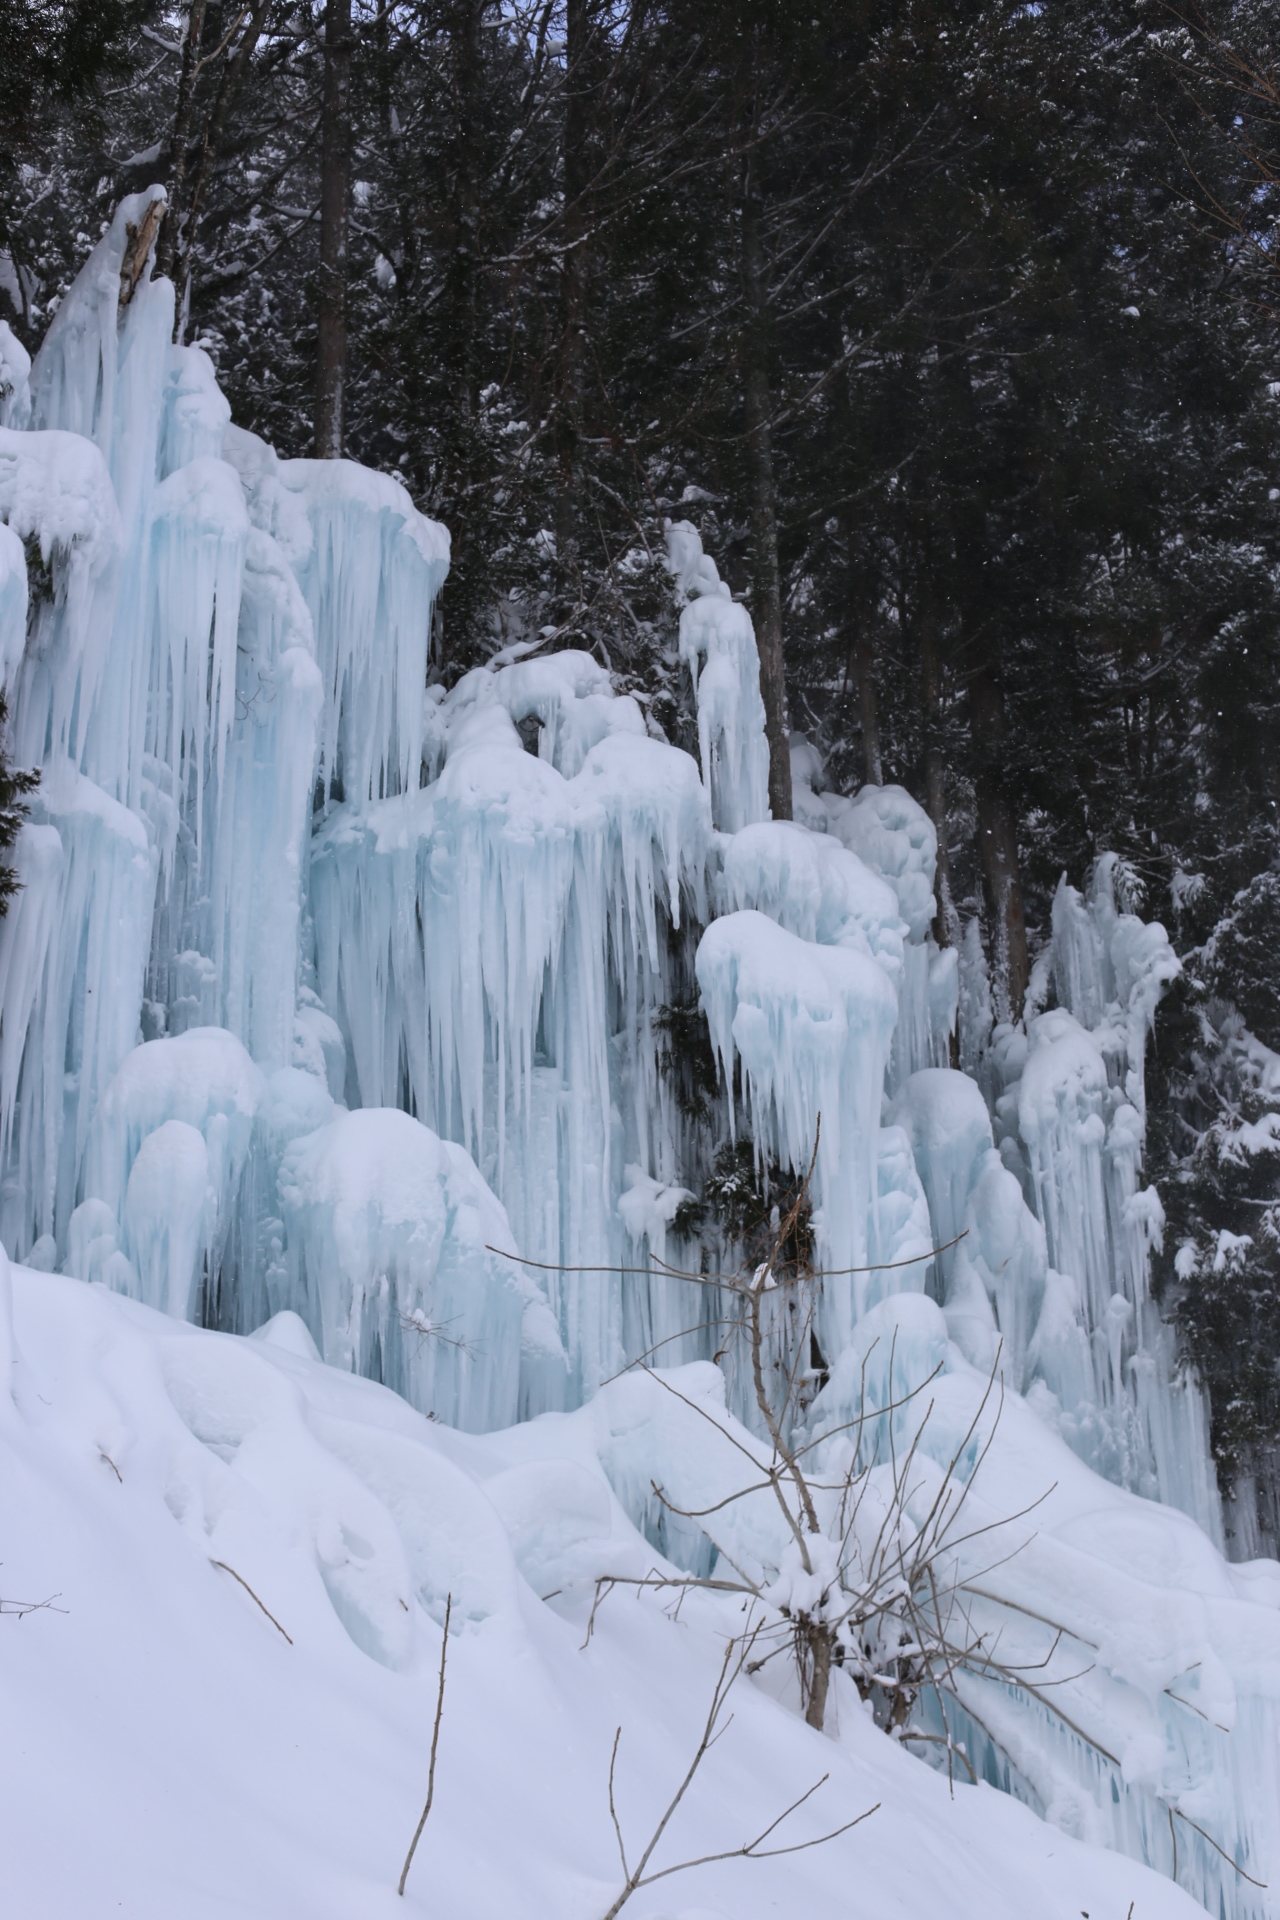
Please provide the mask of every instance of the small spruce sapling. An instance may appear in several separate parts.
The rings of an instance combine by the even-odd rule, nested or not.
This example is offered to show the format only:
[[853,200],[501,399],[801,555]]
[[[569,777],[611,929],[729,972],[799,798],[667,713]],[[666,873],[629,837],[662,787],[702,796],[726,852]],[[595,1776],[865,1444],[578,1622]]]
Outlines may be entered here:
[[22,825],[29,812],[24,798],[38,786],[40,777],[37,771],[13,768],[4,740],[8,717],[6,697],[0,692],[0,915],[4,914],[21,884],[16,869],[2,858],[15,844]]

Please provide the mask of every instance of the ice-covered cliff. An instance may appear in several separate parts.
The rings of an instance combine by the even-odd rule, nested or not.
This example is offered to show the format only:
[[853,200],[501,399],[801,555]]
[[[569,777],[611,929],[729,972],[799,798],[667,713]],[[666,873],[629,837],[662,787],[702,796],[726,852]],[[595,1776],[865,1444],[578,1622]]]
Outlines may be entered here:
[[[1005,1404],[972,1491],[991,1529],[1033,1510],[1006,1565],[972,1567],[1032,1682],[966,1678],[956,1699],[973,1765],[1070,1830],[1153,1863],[1232,1918],[1280,1912],[1261,1882],[1279,1881],[1280,1582],[1269,1567],[1227,1567],[1198,1389],[1180,1376],[1146,1279],[1162,1211],[1142,1179],[1144,1053],[1157,1001],[1178,967],[1163,930],[1116,911],[1106,860],[1083,898],[1063,881],[1025,1024],[992,1031],[979,952],[933,943],[934,828],[901,788],[815,793],[800,758],[795,823],[771,822],[754,634],[688,525],[668,534],[699,755],[673,747],[588,654],[516,648],[444,689],[430,662],[431,607],[448,571],[448,538],[392,480],[345,462],[287,461],[233,425],[205,355],[171,345],[172,288],[144,276],[126,301],[120,267],[150,195],[123,204],[9,399],[0,433],[0,646],[15,758],[41,767],[41,784],[15,854],[24,888],[0,926],[0,1236],[14,1258],[229,1336],[293,1326],[333,1366],[383,1382],[433,1419],[478,1435],[590,1406],[597,1472],[656,1539],[655,1481],[701,1512],[728,1487],[718,1434],[747,1460],[759,1421],[745,1368],[727,1345],[731,1292],[715,1284],[723,1241],[694,1239],[685,1207],[708,1151],[665,1063],[671,1006],[699,1000],[720,1074],[718,1124],[746,1131],[760,1160],[801,1173],[814,1157],[811,1445],[824,1447],[872,1391],[883,1409],[932,1380],[933,1427],[904,1434],[942,1472],[973,1472],[946,1450],[995,1375]],[[395,1583],[408,1536],[402,1496],[366,1456],[350,1457],[386,1580],[324,1577],[338,1617],[365,1652],[395,1669],[415,1615]],[[626,1368],[655,1358],[688,1374],[712,1413],[677,1432]],[[689,1552],[780,1561],[784,1543],[710,1522]],[[426,1546],[416,1603],[438,1616],[442,1591]],[[200,1419],[232,1388],[213,1364]],[[966,1074],[948,1065],[960,1004]],[[378,1588],[376,1632],[355,1593]],[[779,1317],[773,1359],[796,1364]]]

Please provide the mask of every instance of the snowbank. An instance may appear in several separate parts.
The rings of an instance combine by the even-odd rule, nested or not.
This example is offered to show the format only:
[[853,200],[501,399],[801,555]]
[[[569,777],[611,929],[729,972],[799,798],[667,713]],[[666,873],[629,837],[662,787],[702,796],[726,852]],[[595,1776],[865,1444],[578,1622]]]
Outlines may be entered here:
[[[0,1449],[6,1496],[4,1598],[52,1600],[54,1609],[2,1624],[23,1650],[6,1689],[6,1891],[14,1912],[90,1920],[123,1907],[138,1920],[373,1916],[403,1911],[523,1920],[599,1920],[621,1884],[606,1798],[610,1748],[621,1725],[616,1797],[627,1841],[644,1843],[688,1764],[734,1620],[709,1603],[687,1604],[677,1625],[652,1601],[614,1595],[583,1644],[590,1583],[598,1570],[642,1573],[655,1560],[610,1493],[585,1414],[539,1421],[483,1441],[449,1433],[382,1389],[309,1360],[286,1316],[253,1341],[196,1331],[75,1280],[14,1269],[12,1323],[19,1354],[17,1401],[0,1395]],[[1185,1920],[1202,1909],[1148,1869],[1050,1830],[1005,1795],[943,1778],[896,1749],[844,1698],[837,1738],[820,1736],[746,1679],[732,1694],[733,1723],[694,1781],[654,1864],[741,1844],[826,1773],[827,1783],[788,1825],[796,1841],[813,1837],[879,1803],[876,1814],[836,1842],[779,1860],[699,1868],[635,1897],[637,1915],[910,1914],[943,1910],[961,1920],[1076,1920],[1081,1911]],[[435,1801],[402,1902],[393,1891],[425,1793],[445,1593],[454,1602]],[[10,1336],[6,1294],[0,1294],[0,1349]]]

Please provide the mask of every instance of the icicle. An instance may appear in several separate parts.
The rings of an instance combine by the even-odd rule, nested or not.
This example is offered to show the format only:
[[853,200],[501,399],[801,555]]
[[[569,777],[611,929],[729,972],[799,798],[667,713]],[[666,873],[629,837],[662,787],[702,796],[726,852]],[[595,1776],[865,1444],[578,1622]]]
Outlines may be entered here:
[[[447,761],[434,785],[365,810],[339,809],[315,844],[311,871],[321,995],[343,1024],[361,1100],[369,1106],[409,1101],[437,1130],[470,1148],[505,1204],[521,1247],[546,1261],[616,1263],[622,1243],[616,1207],[626,1157],[614,1136],[619,1123],[649,1160],[653,1087],[652,1045],[635,1050],[634,1038],[650,1017],[665,957],[660,921],[679,926],[686,895],[699,915],[709,826],[706,797],[689,757],[641,734],[633,701],[613,700],[610,714],[595,665],[573,655],[468,675],[443,704],[437,722]],[[614,1369],[621,1359],[618,1288],[593,1278],[553,1276],[552,1299],[580,1393]],[[546,758],[523,751],[513,716],[545,715]],[[613,1046],[610,975],[617,987],[625,1066]],[[566,780],[554,757],[578,769]]]
[[47,954],[40,989],[29,1001],[24,1024],[22,992],[5,1005],[4,1045],[0,1048],[0,1110],[12,1116],[8,1138],[17,1155],[4,1189],[4,1239],[20,1251],[50,1232],[63,1244],[93,1114],[107,1084],[136,1041],[157,863],[142,822],[65,764],[48,768],[32,801],[32,827],[41,831],[29,844],[36,859],[14,923],[14,962],[29,982],[37,953]]
[[709,793],[715,825],[727,833],[768,817],[768,750],[754,630],[745,608],[733,601],[711,558],[704,553],[697,532],[687,521],[667,526],[668,557],[681,596],[688,600],[680,619],[680,655],[690,670],[696,699],[703,784]]
[[[107,467],[99,452],[86,440],[66,432],[16,433],[0,428],[0,516],[15,536],[35,551],[48,576],[30,613],[30,630],[17,686],[13,718],[14,753],[25,764],[40,764],[48,755],[80,757],[87,714],[92,710],[107,664],[123,532]],[[6,646],[6,666],[12,671],[11,640]]]
[[[293,562],[314,623],[316,654],[325,690],[320,725],[320,770],[327,787],[336,781],[351,801],[373,800],[418,788],[423,752],[422,690],[426,683],[432,606],[449,567],[449,538],[445,529],[418,514],[400,483],[345,461],[278,461],[264,448],[261,467],[301,503],[312,528],[309,553]],[[237,435],[230,456],[242,464],[247,435]]]
[[27,425],[30,412],[29,378],[31,363],[25,349],[13,333],[7,322],[0,321],[0,427],[23,428]]

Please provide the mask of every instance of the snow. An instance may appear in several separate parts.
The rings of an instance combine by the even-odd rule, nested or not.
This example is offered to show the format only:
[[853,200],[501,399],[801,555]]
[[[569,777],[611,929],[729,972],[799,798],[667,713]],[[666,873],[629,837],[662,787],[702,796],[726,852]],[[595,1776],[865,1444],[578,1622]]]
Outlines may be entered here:
[[[817,747],[795,735],[796,821],[771,821],[754,631],[689,522],[667,528],[668,558],[697,715],[697,758],[670,745],[594,657],[520,642],[446,689],[431,667],[432,614],[450,544],[396,481],[345,462],[288,461],[231,422],[207,355],[171,345],[172,288],[145,273],[122,309],[121,263],[157,189],[122,203],[31,366],[0,329],[0,650],[15,759],[42,774],[12,856],[23,886],[0,923],[0,1240],[0,1338],[5,1596],[64,1596],[25,1624],[6,1749],[21,1912],[388,1912],[420,1797],[446,1602],[455,1608],[440,1792],[410,1895],[436,1913],[601,1914],[617,1890],[605,1785],[616,1726],[624,1823],[638,1832],[686,1767],[739,1600],[614,1590],[587,1631],[596,1579],[744,1566],[768,1600],[830,1608],[832,1587],[961,1484],[976,1533],[944,1549],[979,1631],[1024,1675],[960,1674],[947,1713],[990,1792],[931,1770],[940,1708],[922,1702],[901,1753],[837,1671],[828,1738],[804,1726],[791,1667],[734,1686],[734,1720],[673,1824],[669,1844],[737,1845],[826,1770],[832,1779],[794,1821],[807,1837],[879,1800],[880,1812],[827,1849],[706,1869],[635,1899],[637,1915],[777,1912],[1176,1915],[1199,1909],[1139,1861],[1177,1877],[1227,1920],[1277,1912],[1230,1863],[1274,1882],[1280,1580],[1265,1566],[1227,1567],[1202,1403],[1147,1285],[1164,1215],[1143,1175],[1145,1042],[1178,963],[1163,929],[1117,909],[1112,855],[1078,893],[1063,879],[1024,1026],[993,1026],[979,934],[937,945],[934,825],[901,787],[828,791]],[[744,1123],[758,1166],[810,1184],[815,1276],[766,1288],[766,1365],[804,1388],[789,1415],[824,1481],[821,1530],[801,1553],[767,1487],[743,1490],[763,1461],[763,1420],[734,1328],[733,1245],[686,1237],[716,1147]],[[703,1130],[678,1088],[700,1011],[721,1077]],[[30,1802],[55,1773],[76,1846],[50,1845]],[[866,1471],[865,1514],[843,1543],[830,1489]],[[883,1449],[919,1466],[900,1500]]]
[[[54,1610],[4,1624],[23,1644],[7,1693],[4,1792],[9,1813],[5,1879],[14,1911],[58,1915],[311,1916],[313,1920],[410,1912],[597,1920],[621,1885],[606,1796],[610,1746],[621,1725],[616,1791],[625,1835],[645,1839],[689,1763],[734,1616],[709,1602],[688,1602],[676,1624],[653,1602],[614,1595],[583,1644],[592,1574],[653,1565],[602,1471],[588,1410],[477,1441],[425,1420],[388,1391],[309,1360],[286,1327],[257,1342],[197,1331],[78,1281],[5,1267],[0,1274],[0,1351],[16,1394],[0,1394],[6,1500],[5,1597],[56,1597]],[[745,1841],[825,1773],[829,1780],[790,1825],[805,1840],[877,1804],[877,1813],[833,1844],[777,1860],[699,1868],[634,1897],[636,1914],[757,1920],[780,1910],[881,1917],[943,1910],[961,1920],[1075,1920],[1081,1911],[1181,1920],[1201,1910],[1188,1895],[1134,1862],[1051,1830],[1002,1793],[947,1781],[885,1740],[847,1692],[836,1737],[823,1737],[745,1678],[732,1692],[733,1723],[700,1770],[657,1858],[660,1864]],[[434,1803],[402,1902],[394,1888],[424,1797],[446,1592],[454,1603]],[[76,1832],[74,1847],[50,1840],[48,1780],[57,1774],[59,1822]]]

